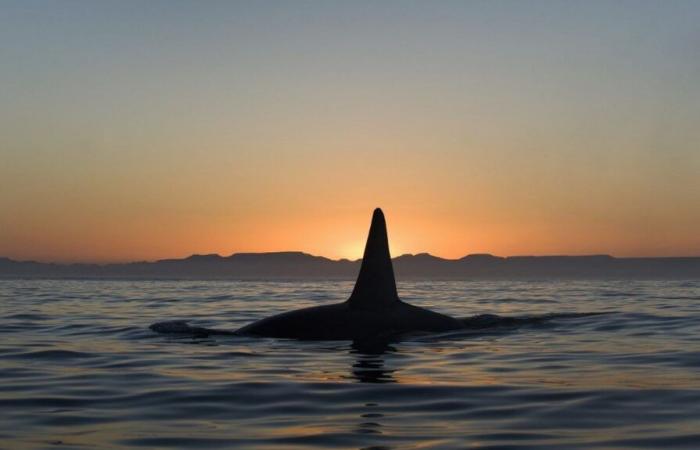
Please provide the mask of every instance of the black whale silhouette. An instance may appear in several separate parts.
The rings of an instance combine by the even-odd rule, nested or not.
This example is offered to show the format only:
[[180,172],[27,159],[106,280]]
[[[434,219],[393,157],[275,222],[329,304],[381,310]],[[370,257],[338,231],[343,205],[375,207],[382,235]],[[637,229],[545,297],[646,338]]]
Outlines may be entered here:
[[291,311],[260,320],[237,330],[235,334],[306,340],[360,340],[387,337],[414,332],[442,332],[463,328],[464,324],[457,319],[406,303],[398,297],[388,243],[385,218],[380,208],[374,210],[360,271],[354,288],[348,300],[341,303],[307,308]]
[[342,303],[300,309],[280,314],[260,320],[234,331],[191,326],[185,321],[178,320],[154,323],[149,328],[157,333],[180,334],[202,337],[214,335],[257,336],[306,340],[350,340],[356,342],[388,342],[413,333],[432,333],[462,330],[471,333],[480,330],[512,329],[522,326],[535,325],[552,320],[604,314],[600,312],[578,313],[555,313],[518,317],[503,317],[491,314],[481,314],[466,318],[457,319],[403,302],[398,297],[388,243],[385,220],[382,211],[377,208],[374,212],[360,271],[354,289],[348,300]]

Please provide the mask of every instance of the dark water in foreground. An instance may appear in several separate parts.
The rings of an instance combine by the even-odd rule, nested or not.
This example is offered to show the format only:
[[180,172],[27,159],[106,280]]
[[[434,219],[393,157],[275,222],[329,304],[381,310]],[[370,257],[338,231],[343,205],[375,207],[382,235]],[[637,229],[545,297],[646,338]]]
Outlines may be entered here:
[[343,300],[353,287],[350,282],[252,282],[0,281],[0,449],[46,448],[444,448],[525,449],[700,448],[700,282],[575,281],[539,282],[442,282],[400,283],[399,290],[405,300],[459,317],[483,313],[525,317],[554,313],[603,312],[607,314],[555,316],[548,320],[433,337],[418,337],[384,347],[364,348],[345,342],[301,342],[221,336],[206,338],[154,334],[147,328],[152,322],[183,318],[198,326],[233,329],[255,319],[292,308]]

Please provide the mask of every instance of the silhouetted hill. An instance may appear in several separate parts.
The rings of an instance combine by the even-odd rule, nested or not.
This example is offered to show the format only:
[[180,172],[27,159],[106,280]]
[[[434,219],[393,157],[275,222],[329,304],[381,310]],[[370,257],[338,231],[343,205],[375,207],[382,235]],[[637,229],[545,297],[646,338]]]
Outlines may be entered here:
[[[140,262],[109,264],[61,264],[30,261],[17,261],[0,257],[0,278],[116,278],[159,279],[286,279],[319,278],[352,279],[356,277],[361,261],[333,260],[300,252],[274,252],[270,253],[238,253],[225,257],[216,254],[194,255],[181,259],[166,259],[153,262]],[[607,255],[575,256],[524,256],[500,257],[487,254],[473,254],[454,260],[439,258],[426,253],[406,254],[393,259],[394,268],[398,279],[414,278],[431,279],[535,279],[568,278],[700,279],[700,257],[630,258],[617,258]]]

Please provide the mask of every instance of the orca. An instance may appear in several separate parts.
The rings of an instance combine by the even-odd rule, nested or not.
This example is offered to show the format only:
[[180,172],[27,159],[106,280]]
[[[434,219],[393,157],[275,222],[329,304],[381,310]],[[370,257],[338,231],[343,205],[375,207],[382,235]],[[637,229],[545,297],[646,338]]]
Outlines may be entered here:
[[469,332],[503,329],[515,329],[521,326],[534,325],[556,319],[573,318],[604,314],[600,312],[548,314],[518,317],[504,317],[491,314],[481,314],[466,318],[458,319],[406,303],[398,297],[389,249],[385,218],[380,208],[376,208],[374,212],[357,281],[350,296],[345,302],[290,311],[259,320],[234,331],[191,326],[186,321],[176,320],[154,323],[149,328],[156,333],[184,335],[206,338],[217,335],[283,338],[302,340],[347,340],[366,348],[374,349],[379,348],[408,335],[438,333],[465,330]]
[[243,335],[304,340],[347,340],[358,341],[389,338],[412,333],[428,333],[445,332],[464,328],[464,324],[460,320],[403,302],[398,296],[388,242],[386,224],[383,212],[378,207],[373,213],[371,224],[358,277],[351,295],[345,302],[306,308],[283,313],[254,322],[234,332],[239,335]]

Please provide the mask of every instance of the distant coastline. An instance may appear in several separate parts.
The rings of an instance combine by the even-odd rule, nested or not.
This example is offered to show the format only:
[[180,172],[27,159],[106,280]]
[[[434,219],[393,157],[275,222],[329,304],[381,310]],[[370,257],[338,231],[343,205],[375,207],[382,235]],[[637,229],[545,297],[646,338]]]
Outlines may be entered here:
[[[359,270],[360,260],[334,260],[301,252],[274,252],[270,253],[238,253],[228,256],[214,254],[194,255],[180,259],[167,259],[149,262],[98,264],[81,263],[75,264],[46,263],[31,261],[18,261],[0,257],[0,278],[77,278],[100,279],[228,279],[236,280],[255,279],[353,279]],[[473,254],[457,259],[445,259],[425,253],[402,255],[392,259],[397,279],[465,280],[476,279],[575,279],[579,278],[636,279],[700,279],[700,257],[651,257],[619,258],[607,255],[573,256],[519,256],[501,257],[488,254]]]

